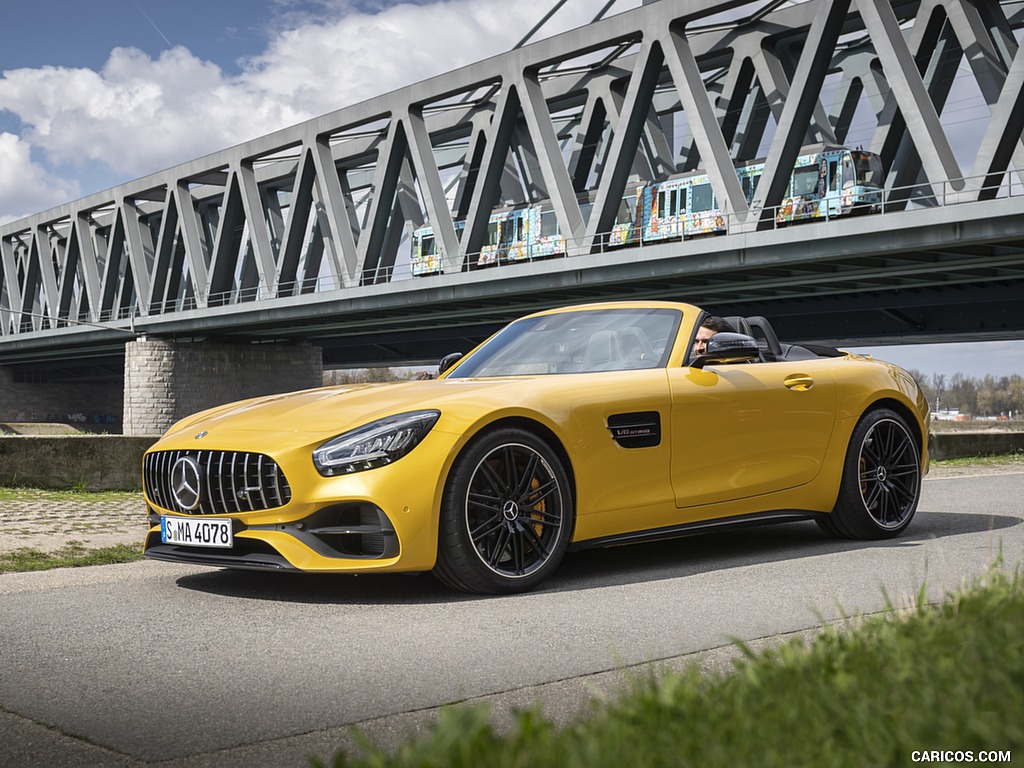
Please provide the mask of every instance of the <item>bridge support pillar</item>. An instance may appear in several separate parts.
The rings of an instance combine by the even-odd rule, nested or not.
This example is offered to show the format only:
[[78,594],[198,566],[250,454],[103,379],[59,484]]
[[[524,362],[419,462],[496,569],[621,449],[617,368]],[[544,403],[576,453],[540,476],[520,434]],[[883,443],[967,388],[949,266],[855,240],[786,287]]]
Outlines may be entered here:
[[125,346],[124,409],[123,432],[127,435],[153,435],[162,433],[179,419],[201,410],[241,399],[320,386],[322,382],[322,350],[307,343],[287,344],[237,344],[202,342],[185,342],[143,337]]

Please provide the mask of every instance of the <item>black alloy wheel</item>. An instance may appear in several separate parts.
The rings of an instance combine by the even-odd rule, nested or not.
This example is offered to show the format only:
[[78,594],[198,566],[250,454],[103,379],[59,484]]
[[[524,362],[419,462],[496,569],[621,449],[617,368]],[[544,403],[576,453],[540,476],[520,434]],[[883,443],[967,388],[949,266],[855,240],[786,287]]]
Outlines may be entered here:
[[562,559],[571,537],[574,519],[569,480],[559,458],[549,445],[531,432],[517,428],[503,428],[487,434],[470,445],[455,464],[447,485],[442,506],[438,561],[434,571],[443,582],[462,590],[487,593],[508,593],[525,591],[537,585],[551,573]]
[[904,417],[888,408],[878,408],[865,415],[855,428],[848,448],[838,500],[831,515],[820,519],[821,526],[834,535],[860,539],[882,539],[896,536],[908,526],[916,511],[920,495],[922,470],[919,445]]

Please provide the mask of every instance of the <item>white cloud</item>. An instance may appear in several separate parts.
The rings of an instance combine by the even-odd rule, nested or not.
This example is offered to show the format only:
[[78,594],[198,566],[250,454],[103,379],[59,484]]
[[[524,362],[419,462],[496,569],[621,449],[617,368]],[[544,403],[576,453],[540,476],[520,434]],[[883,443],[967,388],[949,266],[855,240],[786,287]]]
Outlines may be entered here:
[[79,166],[96,161],[129,178],[151,172],[258,135],[265,124],[274,128],[309,117],[279,100],[269,100],[229,80],[215,64],[199,60],[184,48],[174,47],[155,60],[135,48],[114,48],[102,71],[49,67],[8,71],[0,82],[0,101],[20,118],[25,127],[24,138],[43,151],[51,162]]
[[[331,22],[305,25],[280,33],[263,54],[250,60],[242,78],[257,91],[293,99],[292,104],[319,115],[509,50],[551,7],[550,0],[454,0],[426,5],[398,4],[379,13],[351,12]],[[546,34],[588,23],[595,9],[586,3],[577,3],[559,12],[545,28]]]
[[12,133],[0,132],[0,224],[56,205],[78,196],[79,192],[76,182],[55,177],[31,158],[30,145]]
[[[403,3],[374,13],[355,9],[345,0],[326,1],[317,22],[305,21],[277,34],[263,53],[246,61],[242,73],[230,77],[217,64],[199,59],[180,45],[164,51],[155,59],[135,48],[113,48],[102,70],[59,67],[7,70],[0,79],[0,104],[18,117],[24,130],[13,148],[5,144],[4,177],[0,182],[0,213],[24,215],[76,196],[100,190],[87,173],[88,166],[111,170],[101,186],[109,186],[111,177],[127,180],[149,174],[507,50],[550,9],[550,0],[460,0],[422,5]],[[80,184],[71,179],[51,185],[51,194],[12,198],[13,190],[46,178],[47,167],[29,161],[28,147],[51,168],[81,174]],[[545,28],[546,33],[585,24],[594,8],[570,10],[566,7]]]

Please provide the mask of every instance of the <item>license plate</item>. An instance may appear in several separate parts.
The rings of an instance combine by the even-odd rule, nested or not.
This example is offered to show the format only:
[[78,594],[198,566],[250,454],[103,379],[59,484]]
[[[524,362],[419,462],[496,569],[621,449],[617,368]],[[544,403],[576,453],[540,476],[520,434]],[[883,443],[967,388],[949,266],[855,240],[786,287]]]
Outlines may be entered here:
[[161,538],[163,543],[201,547],[230,548],[233,543],[232,521],[228,519],[199,519],[164,516],[161,519]]

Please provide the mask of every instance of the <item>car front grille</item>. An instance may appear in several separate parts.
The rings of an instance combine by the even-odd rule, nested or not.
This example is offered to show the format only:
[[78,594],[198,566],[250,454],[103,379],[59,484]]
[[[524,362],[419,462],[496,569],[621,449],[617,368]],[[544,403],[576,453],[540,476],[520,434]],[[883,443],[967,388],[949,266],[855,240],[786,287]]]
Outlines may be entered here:
[[[144,459],[143,476],[144,488],[149,498],[160,507],[184,514],[209,515],[256,511],[283,506],[291,500],[291,489],[284,474],[274,460],[262,454],[224,451],[161,451],[147,454]],[[193,473],[183,485],[181,473],[186,464]],[[190,490],[192,484],[199,487]],[[175,466],[179,467],[176,478]]]

